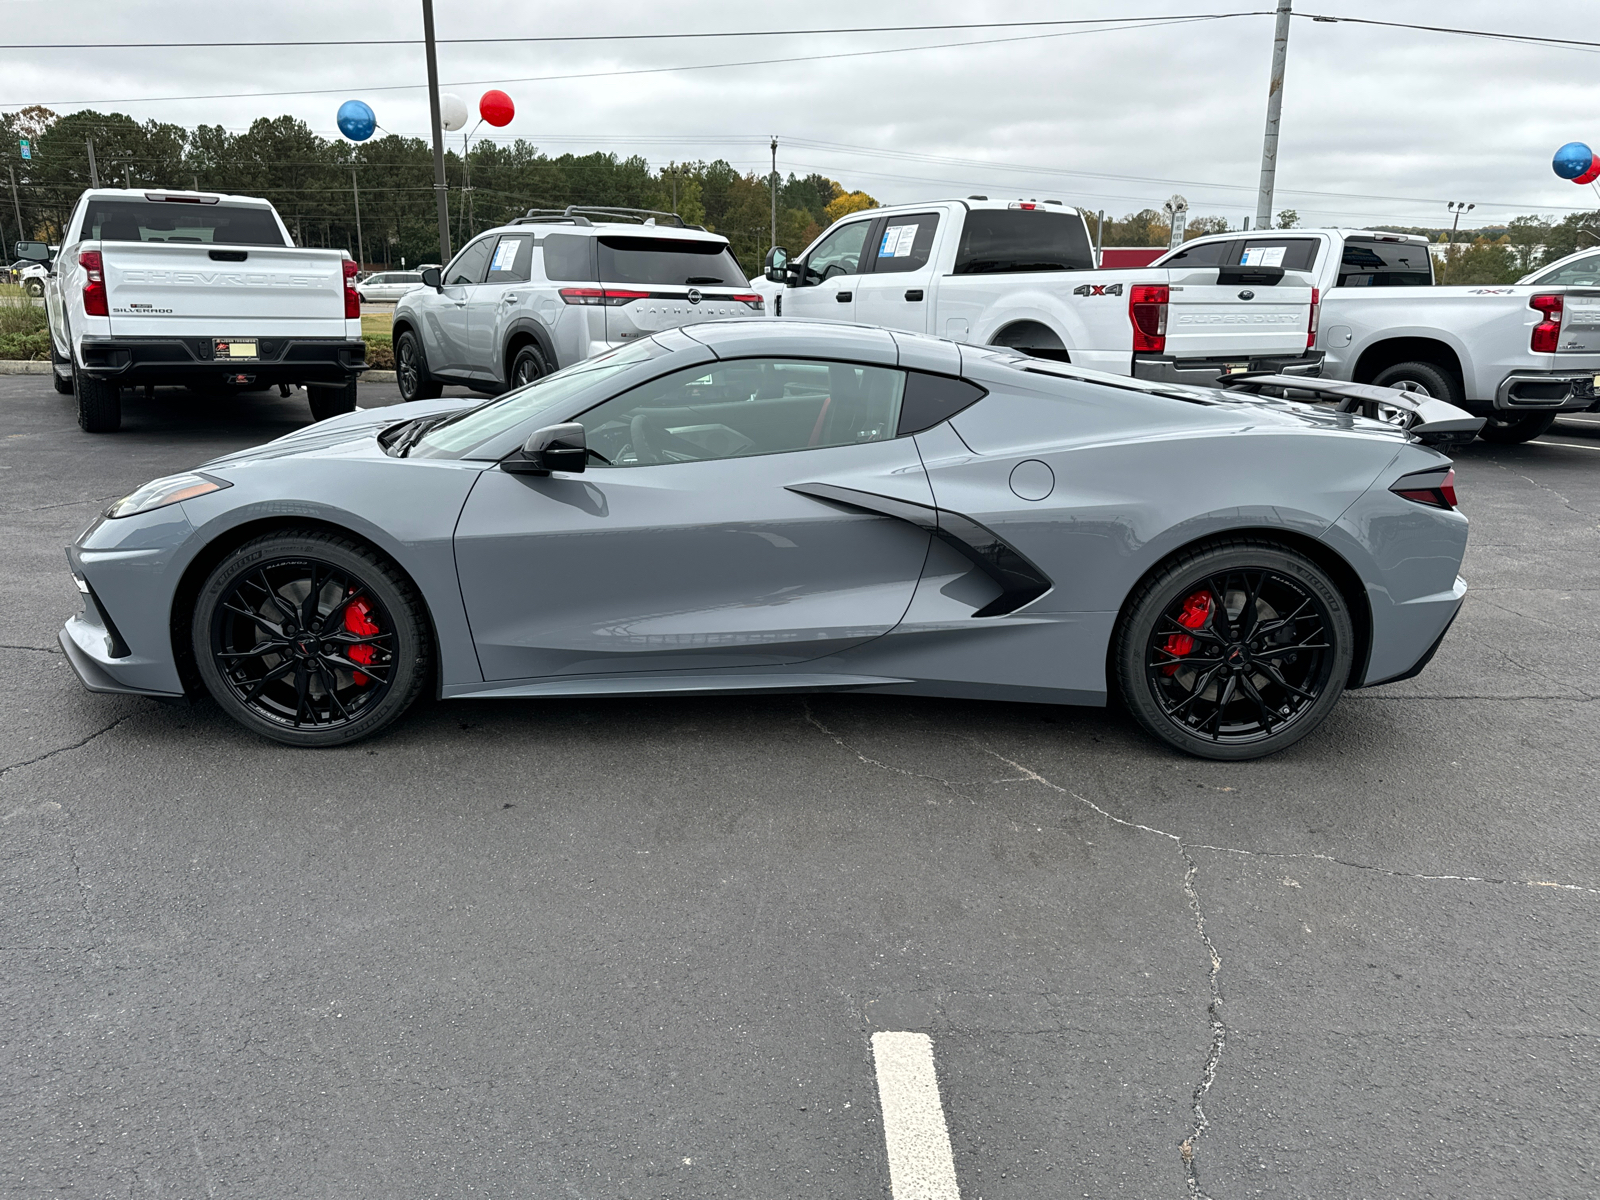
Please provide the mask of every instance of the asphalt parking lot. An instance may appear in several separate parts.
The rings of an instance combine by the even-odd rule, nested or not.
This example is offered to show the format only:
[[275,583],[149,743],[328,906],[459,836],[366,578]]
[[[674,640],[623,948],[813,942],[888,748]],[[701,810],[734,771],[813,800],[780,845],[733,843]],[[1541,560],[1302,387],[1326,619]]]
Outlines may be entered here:
[[[122,434],[86,436],[47,377],[0,377],[0,491],[7,509],[0,617],[0,1195],[23,1197],[887,1197],[891,1194],[871,1034],[912,1030],[930,1035],[961,1197],[1588,1197],[1600,1190],[1593,1120],[1600,1079],[1600,708],[1600,416],[1563,422],[1536,445],[1472,448],[1457,457],[1462,508],[1473,520],[1466,607],[1432,666],[1415,681],[1348,695],[1321,731],[1274,760],[1224,765],[1175,757],[1115,712],[861,696],[431,704],[376,741],[337,751],[297,752],[251,737],[208,703],[185,707],[85,693],[56,649],[55,632],[79,603],[61,550],[103,505],[148,479],[287,432],[310,419],[301,396],[202,400],[177,392],[129,400]],[[396,400],[392,385],[372,385],[367,405]]]

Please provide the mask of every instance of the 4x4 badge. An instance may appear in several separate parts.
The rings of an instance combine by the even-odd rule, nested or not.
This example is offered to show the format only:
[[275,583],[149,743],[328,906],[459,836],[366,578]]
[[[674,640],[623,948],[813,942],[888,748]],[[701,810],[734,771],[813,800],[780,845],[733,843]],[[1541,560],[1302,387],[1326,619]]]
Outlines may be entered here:
[[692,305],[698,305],[702,299],[702,294],[698,289],[690,288],[686,296],[687,302]]
[[1124,286],[1120,283],[1106,285],[1094,285],[1086,284],[1080,285],[1073,289],[1073,294],[1079,296],[1122,296]]

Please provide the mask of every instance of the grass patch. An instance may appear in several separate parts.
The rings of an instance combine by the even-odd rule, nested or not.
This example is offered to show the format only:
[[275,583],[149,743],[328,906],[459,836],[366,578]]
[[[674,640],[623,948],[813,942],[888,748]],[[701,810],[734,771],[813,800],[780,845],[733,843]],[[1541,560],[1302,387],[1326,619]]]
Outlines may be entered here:
[[42,305],[38,305],[17,286],[0,284],[0,360],[43,360],[49,358],[50,348],[46,311]]
[[392,323],[392,313],[366,313],[361,316],[363,338],[370,342],[375,340],[389,343],[391,339]]

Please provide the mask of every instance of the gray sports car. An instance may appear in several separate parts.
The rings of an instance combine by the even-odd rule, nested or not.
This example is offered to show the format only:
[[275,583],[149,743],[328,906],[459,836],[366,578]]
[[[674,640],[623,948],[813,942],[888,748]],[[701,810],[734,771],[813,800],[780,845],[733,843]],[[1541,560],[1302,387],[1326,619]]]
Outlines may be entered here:
[[[65,625],[60,643],[89,689],[170,697],[207,693],[251,731],[297,746],[328,746],[367,737],[398,719],[426,688],[443,698],[845,690],[1103,706],[1114,689],[1144,728],[1176,748],[1210,758],[1245,759],[1277,751],[1313,731],[1345,690],[1407,677],[1425,666],[1460,606],[1467,519],[1456,511],[1450,462],[1437,448],[1470,439],[1480,421],[1440,402],[1395,390],[1246,375],[1219,391],[1143,383],[999,350],[844,324],[734,320],[651,336],[481,404],[441,399],[348,414],[144,487],[110,508],[67,552],[85,607]],[[1286,400],[1289,389],[1334,405]]]

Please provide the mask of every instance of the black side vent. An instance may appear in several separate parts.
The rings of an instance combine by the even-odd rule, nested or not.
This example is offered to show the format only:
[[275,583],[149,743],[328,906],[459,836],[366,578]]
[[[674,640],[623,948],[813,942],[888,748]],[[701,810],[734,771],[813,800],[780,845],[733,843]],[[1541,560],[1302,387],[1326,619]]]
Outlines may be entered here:
[[233,250],[211,249],[209,253],[209,258],[214,261],[225,262],[245,262],[248,257],[248,252],[241,250]]

